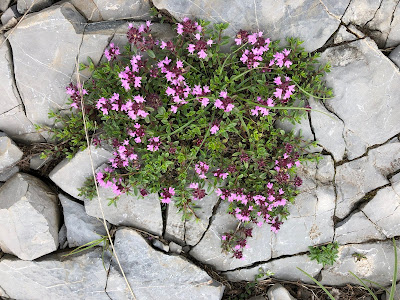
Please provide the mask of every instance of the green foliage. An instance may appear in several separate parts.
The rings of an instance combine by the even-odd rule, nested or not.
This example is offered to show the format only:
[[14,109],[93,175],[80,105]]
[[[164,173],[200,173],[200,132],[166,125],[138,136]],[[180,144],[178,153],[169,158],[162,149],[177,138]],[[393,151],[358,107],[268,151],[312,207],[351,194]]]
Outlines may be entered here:
[[310,253],[308,254],[311,260],[315,260],[319,263],[324,265],[322,266],[329,265],[333,265],[338,257],[338,250],[339,244],[336,242],[332,243],[330,243],[327,245],[316,247],[311,246],[309,247],[309,251]]

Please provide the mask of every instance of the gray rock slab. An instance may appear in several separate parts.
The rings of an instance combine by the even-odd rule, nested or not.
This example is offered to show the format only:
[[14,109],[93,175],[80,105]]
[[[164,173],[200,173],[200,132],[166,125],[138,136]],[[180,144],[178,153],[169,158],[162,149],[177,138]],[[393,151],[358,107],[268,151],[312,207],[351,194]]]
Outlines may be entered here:
[[151,18],[150,11],[150,0],[128,1],[130,0],[93,0],[99,11],[104,21],[105,20],[115,20],[124,19],[143,20],[147,20]]
[[395,65],[396,63],[396,66],[400,68],[400,46],[398,46],[393,50],[392,50],[388,57],[392,60]]
[[[104,290],[106,285],[107,273],[103,266],[102,255],[102,249],[92,249],[76,255],[65,257],[61,257],[69,252],[63,252],[49,255],[34,261],[23,261],[11,256],[5,256],[0,262],[0,285],[11,298],[18,299],[31,299],[35,300],[46,299],[60,299],[64,300],[75,299],[102,300],[110,300]],[[109,264],[109,258],[105,255],[105,264]]]
[[[283,41],[288,37],[298,37],[307,42],[303,44],[307,51],[311,51],[320,48],[336,30],[340,23],[341,14],[349,0],[341,1],[337,7],[337,16],[328,12],[327,7],[320,0],[303,0],[299,1],[295,0],[285,1],[281,0],[272,2],[259,0],[239,2],[235,5],[231,5],[227,6],[225,0],[219,0],[211,2],[204,0],[185,1],[175,0],[154,0],[153,3],[156,8],[167,11],[179,21],[185,17],[205,19],[213,23],[228,22],[230,25],[225,34],[233,36],[241,29],[253,31],[258,30],[265,31],[274,40],[278,39]],[[330,8],[334,7],[334,1],[328,1]]]
[[[53,125],[53,120],[48,119],[49,109],[56,110],[62,109],[67,99],[65,88],[69,84],[71,76],[74,71],[77,54],[81,43],[85,20],[70,3],[64,3],[60,5],[55,5],[42,11],[28,15],[13,32],[9,37],[13,53],[15,77],[20,94],[25,105],[26,113],[29,120],[36,124],[47,125]],[[27,40],[31,41],[28,47]]]
[[355,24],[361,27],[363,27],[369,30],[371,35],[374,39],[382,48],[384,45],[390,29],[391,16],[397,1],[393,0],[384,1],[374,0],[352,0],[342,20],[345,24]]
[[[4,11],[2,12],[6,11],[9,6],[11,2],[11,0],[1,0],[0,3],[0,11]],[[3,24],[5,24],[4,22]]]
[[103,21],[103,19],[98,7],[97,6],[95,2],[91,0],[68,0],[67,2],[71,3],[79,12],[83,16],[89,21],[94,22],[98,22]]
[[[169,299],[184,300],[188,299],[188,295],[193,299],[213,299],[217,300],[221,299],[224,290],[224,286],[218,282],[214,281],[207,273],[191,263],[178,256],[164,254],[151,248],[143,238],[138,233],[131,229],[119,229],[115,235],[115,248],[130,285],[138,300],[167,298]],[[121,299],[131,299],[125,283],[113,258],[107,284],[106,291],[111,298],[116,300]]]
[[371,240],[385,240],[386,236],[382,232],[379,227],[378,227],[369,220],[363,212],[356,212],[341,222],[337,224],[337,227],[335,229],[335,241],[342,245],[346,244],[355,243],[362,243]]
[[334,162],[331,156],[328,155],[324,155],[317,165],[316,175],[315,176],[316,180],[324,184],[332,184],[335,174]]
[[[109,200],[115,197],[111,189],[106,189],[99,186],[100,199],[104,213],[105,219],[112,224],[120,226],[121,225],[133,227],[150,232],[161,237],[163,228],[163,224],[161,212],[160,200],[157,194],[151,194],[143,198],[132,196],[125,194],[120,196],[115,205],[108,206]],[[86,213],[90,216],[102,218],[102,214],[97,196],[91,200],[84,199]]]
[[307,251],[309,246],[326,243],[332,241],[334,235],[333,222],[333,218],[335,206],[335,194],[333,186],[317,185],[316,190],[310,193],[304,192],[298,195],[295,200],[295,204],[289,206],[290,216],[285,220],[278,233],[272,235],[272,257],[278,257],[284,255],[291,255]]
[[0,174],[0,182],[4,182],[11,178],[13,175],[19,172],[19,167],[17,166],[15,166],[10,169],[11,168],[6,168],[6,170],[1,173]]
[[178,254],[182,253],[182,246],[180,246],[180,245],[173,242],[170,242],[169,245],[169,252],[173,253]]
[[[260,267],[264,272],[270,271],[275,274],[271,277],[284,280],[290,280],[295,281],[300,280],[306,283],[311,283],[312,281],[300,271],[296,268],[298,267],[310,274],[312,276],[316,276],[322,270],[322,265],[317,263],[315,260],[311,261],[307,254],[299,255],[272,260],[271,261],[252,268],[246,269],[240,269],[235,271],[231,271],[223,273],[229,280],[236,281],[254,281],[255,276],[259,275],[259,271]],[[265,279],[264,277],[259,279]]]
[[[61,194],[59,194],[59,198],[63,208],[64,220],[65,225],[67,230],[67,236],[68,244],[70,248],[81,246],[90,242],[97,240],[103,236],[107,235],[106,229],[104,227],[103,222],[96,218],[90,216],[86,214],[84,206]],[[110,228],[110,226],[107,222],[107,227]]]
[[[311,116],[311,123],[317,142],[325,149],[333,155],[335,161],[339,161],[343,159],[345,152],[346,148],[346,144],[343,136],[344,126],[343,121],[333,114],[329,112],[321,101],[312,99],[309,99],[309,103],[313,110],[310,112]],[[327,103],[332,100],[326,100]]]
[[30,12],[39,11],[53,4],[54,0],[17,0],[17,9],[20,14],[24,14],[29,8],[30,10]]
[[389,182],[386,176],[400,168],[400,143],[390,143],[371,150],[369,152],[367,156],[357,159],[336,167],[336,173],[335,182],[337,190],[337,200],[336,217],[343,218],[348,215],[356,203],[360,200],[370,191],[389,183]]
[[8,41],[4,41],[3,35],[0,35],[0,72],[0,89],[3,91],[0,95],[0,115],[5,113],[16,107],[21,104],[21,100],[18,94],[14,81],[13,66],[11,50],[10,46]]
[[37,170],[38,170],[44,166],[46,164],[50,162],[53,158],[52,156],[48,156],[47,158],[42,159],[40,158],[41,154],[33,156],[30,160],[30,169]]
[[[79,193],[78,188],[82,188],[87,178],[92,176],[92,168],[90,158],[89,147],[86,150],[80,151],[70,160],[66,158],[60,163],[50,172],[49,176],[51,180],[65,192],[77,199],[84,200],[84,196],[78,196]],[[90,146],[91,157],[94,169],[109,161],[113,154],[101,147]]]
[[0,115],[0,129],[4,132],[11,138],[15,141],[26,143],[44,142],[45,140],[41,134],[36,131],[35,127],[31,121],[27,117],[25,113],[22,105],[19,105]]
[[38,179],[30,175],[22,173],[17,173],[0,188],[0,219],[3,220],[0,229],[0,246],[3,252],[13,254],[24,260],[32,260],[54,251],[58,248],[58,235],[60,220],[60,216],[57,197],[48,186]]
[[338,44],[344,42],[354,41],[355,40],[359,38],[350,30],[345,26],[341,25],[339,28],[338,32],[335,34],[334,39],[334,44]]
[[221,236],[226,232],[236,229],[238,223],[235,217],[227,213],[228,203],[223,201],[218,208],[210,226],[208,230],[204,235],[200,242],[188,253],[198,260],[206,264],[212,265],[216,270],[226,271],[249,265],[257,261],[268,261],[271,257],[271,243],[272,233],[267,225],[261,228],[257,227],[253,229],[253,237],[248,239],[249,249],[245,249],[243,253],[245,259],[241,260],[232,257],[232,254],[222,252],[221,247]]
[[23,153],[15,143],[8,137],[4,134],[2,135],[4,136],[0,136],[0,173],[7,171],[22,158],[23,154]]
[[290,295],[289,291],[279,284],[274,284],[273,286],[268,289],[267,295],[269,300],[296,300],[295,298]]
[[374,198],[369,201],[362,209],[362,210],[370,220],[380,228],[385,235],[389,238],[400,235],[400,195],[398,192],[400,189],[400,181],[399,181],[389,186],[378,191]]
[[2,24],[7,24],[9,20],[13,18],[17,18],[21,16],[17,10],[17,9],[16,5],[14,5],[5,10],[3,14],[2,14],[0,19]]
[[[333,266],[327,266],[322,270],[321,277],[322,275],[321,283],[325,285],[344,285],[348,283],[356,284],[360,283],[348,272],[350,271],[362,279],[367,279],[376,282],[381,285],[386,286],[390,284],[393,275],[394,265],[394,249],[392,241],[382,242],[362,244],[352,244],[339,247],[339,258]],[[365,258],[358,260],[352,255],[357,253],[365,256]],[[400,274],[400,269],[398,269],[398,277]],[[399,245],[397,242],[397,247],[399,252]]]
[[385,47],[391,47],[399,45],[400,41],[400,6],[398,5],[397,5],[395,10],[392,15],[391,22],[391,29],[388,35]]
[[322,53],[321,61],[331,63],[331,72],[326,75],[327,85],[333,88],[335,97],[325,102],[326,107],[339,117],[344,123],[344,136],[348,159],[354,159],[364,154],[367,148],[374,145],[381,144],[400,132],[400,103],[396,95],[400,92],[400,74],[399,70],[377,47],[372,39],[366,38],[346,44],[329,48]]
[[[212,215],[213,209],[217,203],[219,198],[216,193],[211,190],[209,194],[201,200],[196,202],[196,206],[195,213],[199,219],[197,222],[194,217],[182,222],[182,213],[177,211],[177,209],[174,204],[169,205],[168,210],[168,214],[165,235],[167,239],[175,240],[182,243],[183,242],[189,245],[193,246],[197,244],[209,225],[209,220]],[[207,194],[207,185],[205,188]]]

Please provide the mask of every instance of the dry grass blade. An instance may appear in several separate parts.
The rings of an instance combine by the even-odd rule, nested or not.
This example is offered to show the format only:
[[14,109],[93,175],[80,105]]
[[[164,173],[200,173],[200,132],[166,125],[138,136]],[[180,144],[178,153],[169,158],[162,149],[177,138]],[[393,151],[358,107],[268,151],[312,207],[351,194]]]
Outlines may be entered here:
[[90,145],[89,136],[86,123],[86,117],[84,107],[82,85],[80,82],[79,69],[79,61],[77,56],[76,62],[77,82],[77,86],[78,86],[81,99],[81,108],[84,128],[87,146],[89,154],[89,157],[91,165],[92,175],[94,179],[95,186],[99,205],[102,217],[101,219],[104,227],[107,233],[107,236],[109,240],[115,259],[119,267],[129,291],[132,296],[134,300],[136,300],[135,295],[128,281],[124,271],[121,265],[112,240],[111,235],[106,222],[104,212],[101,201],[97,182],[95,172]]

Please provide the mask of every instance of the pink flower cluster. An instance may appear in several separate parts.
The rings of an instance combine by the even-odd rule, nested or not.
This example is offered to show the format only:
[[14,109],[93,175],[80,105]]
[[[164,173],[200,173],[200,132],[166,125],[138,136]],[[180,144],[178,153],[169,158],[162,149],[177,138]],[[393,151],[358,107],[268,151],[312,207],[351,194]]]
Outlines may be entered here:
[[241,60],[243,64],[246,64],[249,69],[258,67],[263,59],[262,55],[269,50],[270,39],[263,39],[263,32],[260,31],[252,34],[250,34],[246,31],[240,30],[235,40],[236,44],[238,45],[242,44],[242,42],[246,43],[247,42],[252,45],[252,49],[245,49],[242,53]]
[[286,49],[285,48],[282,52],[278,52],[273,55],[274,59],[270,63],[274,64],[281,68],[284,66],[289,69],[292,64],[292,61],[289,60],[288,57],[291,51]]
[[223,242],[223,243],[222,247],[226,250],[231,251],[233,251],[233,257],[239,259],[244,260],[245,258],[243,255],[243,250],[250,247],[247,243],[247,239],[248,237],[252,237],[252,228],[245,228],[243,227],[238,229],[234,234],[233,232],[225,233],[221,238]]
[[128,39],[129,43],[133,43],[139,50],[144,51],[151,49],[153,49],[154,45],[160,44],[159,43],[159,41],[154,39],[150,32],[151,32],[150,26],[153,24],[149,21],[146,21],[146,25],[142,24],[137,28],[132,26],[134,25],[133,24],[129,24],[129,28],[127,34]]
[[199,178],[204,179],[206,179],[207,178],[205,174],[207,173],[209,169],[209,165],[201,161],[199,161],[195,166],[195,170],[196,172],[199,176]]
[[120,53],[120,51],[119,47],[114,45],[114,43],[110,43],[110,48],[105,50],[104,53],[104,54],[109,62],[110,61],[115,60]]
[[[77,109],[80,108],[81,103],[81,99],[83,96],[88,94],[87,90],[83,88],[78,84],[77,85],[73,85],[71,82],[66,88],[66,92],[70,97],[72,101],[72,102],[70,106]],[[82,90],[82,94],[81,92]]]
[[273,93],[275,97],[281,99],[280,101],[283,103],[287,103],[289,98],[293,94],[295,87],[295,85],[290,85],[291,80],[289,77],[285,76],[285,80],[283,83],[280,76],[279,76],[274,79],[274,82],[277,86],[275,92]]
[[[262,116],[266,116],[269,114],[269,110],[267,108],[258,106],[257,107],[256,105],[254,109],[251,109],[251,115],[258,116],[260,113]],[[266,99],[268,100],[263,100],[261,97],[257,97],[257,102],[258,102],[263,105],[267,106],[272,107],[275,105],[273,100],[270,98]]]
[[258,194],[249,193],[245,194],[242,188],[234,189],[230,190],[226,189],[217,189],[216,192],[221,199],[235,204],[236,207],[232,213],[240,222],[251,222],[256,223],[260,228],[264,223],[271,224],[271,231],[277,231],[277,224],[279,224],[278,220],[273,216],[274,209],[280,206],[285,206],[288,200],[284,198],[284,192],[282,188],[276,190],[273,183],[269,182],[267,186],[266,196]]
[[215,107],[223,110],[226,112],[230,112],[236,106],[234,106],[232,98],[228,97],[226,91],[221,91],[219,96],[223,99],[216,99],[214,105]]
[[195,34],[197,31],[198,33],[202,32],[202,28],[198,23],[193,21],[186,17],[185,16],[182,23],[178,23],[176,28],[178,36],[179,35],[188,35]]
[[142,141],[142,139],[145,135],[145,131],[139,123],[136,123],[134,126],[135,130],[128,130],[128,135],[134,138],[135,143],[141,143]]
[[110,110],[119,111],[120,109],[122,104],[121,101],[120,96],[118,93],[114,93],[112,97],[108,99],[103,97],[98,100],[96,105],[97,109],[102,111],[103,115],[108,115]]
[[153,137],[149,139],[149,144],[147,146],[147,150],[154,152],[160,149],[159,148],[159,147],[161,144],[159,137]]
[[214,120],[210,129],[210,133],[212,134],[216,134],[219,131],[220,127],[220,122],[218,120]]
[[138,156],[134,153],[134,149],[133,147],[129,145],[129,141],[128,140],[124,140],[122,144],[117,145],[117,143],[114,147],[114,148],[118,149],[112,153],[114,157],[110,159],[111,164],[113,168],[117,169],[118,168],[123,168],[129,166],[130,162],[133,161],[137,160]]
[[137,55],[132,57],[131,62],[130,60],[132,69],[128,66],[126,66],[125,70],[119,73],[119,77],[121,80],[121,84],[125,89],[127,91],[131,89],[131,85],[132,85],[137,89],[141,87],[141,83],[142,77],[140,76],[135,75],[135,73],[139,73],[140,69],[144,66],[140,55]]
[[191,183],[189,186],[189,188],[193,189],[192,193],[193,197],[193,200],[199,200],[203,199],[206,195],[205,190],[200,188],[199,185],[199,183]]
[[121,105],[121,111],[125,111],[130,118],[134,120],[135,120],[139,117],[145,118],[150,114],[146,112],[144,104],[146,101],[142,96],[138,95],[137,95],[132,99],[135,101],[129,100],[125,103],[126,104]]
[[174,188],[170,187],[168,188],[164,188],[162,192],[161,193],[161,202],[164,203],[169,204],[171,201],[172,196],[176,195],[175,194],[175,192]]
[[229,174],[228,172],[224,172],[224,171],[218,168],[214,173],[214,177],[219,177],[217,178],[225,179],[227,178]]
[[[118,180],[115,178],[111,178],[111,180],[104,181],[105,175],[103,172],[97,172],[96,177],[97,181],[101,187],[107,188],[111,188],[113,192],[116,196],[119,196],[126,192],[126,187],[125,189],[122,185],[122,180],[120,177]],[[105,172],[110,173],[114,171],[113,169],[107,167],[104,171]]]
[[207,46],[211,47],[213,43],[213,40],[211,39],[210,38],[207,42],[201,38],[201,36],[198,32],[195,36],[195,37],[197,40],[195,44],[189,44],[187,49],[190,54],[194,54],[194,51],[197,51],[197,54],[199,58],[204,59],[207,57]]

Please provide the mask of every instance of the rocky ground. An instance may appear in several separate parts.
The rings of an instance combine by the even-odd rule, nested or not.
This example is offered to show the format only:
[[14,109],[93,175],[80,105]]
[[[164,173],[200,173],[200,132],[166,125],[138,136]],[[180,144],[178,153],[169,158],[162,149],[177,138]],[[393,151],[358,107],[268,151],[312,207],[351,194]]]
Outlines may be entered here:
[[[293,130],[301,131],[305,138],[317,141],[324,158],[318,163],[301,167],[304,183],[294,205],[290,207],[290,216],[277,235],[267,228],[256,229],[245,260],[235,260],[220,251],[220,234],[237,226],[235,219],[225,213],[225,206],[213,194],[204,199],[199,213],[200,222],[183,221],[173,205],[163,214],[157,194],[146,197],[146,201],[123,196],[116,206],[107,207],[107,191],[100,190],[106,221],[115,238],[115,247],[128,280],[137,299],[221,299],[225,288],[237,281],[252,281],[260,268],[274,272],[274,279],[311,283],[296,267],[300,267],[327,285],[341,286],[358,283],[347,271],[385,286],[390,285],[394,266],[394,251],[391,238],[400,236],[400,47],[400,7],[398,0],[321,0],[237,1],[228,5],[226,0],[139,0],[134,2],[125,0],[67,0],[54,3],[50,0],[29,0],[0,0],[1,19],[0,38],[0,159],[0,245],[4,254],[0,253],[0,297],[16,299],[132,299],[115,260],[99,246],[72,256],[63,256],[74,248],[100,238],[105,232],[98,203],[79,196],[77,190],[92,173],[87,149],[69,161],[51,162],[40,160],[36,154],[46,147],[47,135],[35,131],[34,124],[53,125],[47,115],[49,110],[66,109],[65,86],[75,77],[76,59],[86,64],[88,55],[97,64],[102,58],[104,49],[111,42],[123,46],[126,42],[125,33],[129,22],[142,22],[150,18],[149,8],[155,7],[164,14],[180,20],[184,17],[199,17],[215,22],[230,22],[228,33],[232,35],[239,29],[264,30],[273,39],[284,39],[288,36],[303,38],[305,50],[321,52],[321,62],[329,62],[333,69],[326,77],[328,85],[333,88],[335,98],[322,102],[310,99],[310,107],[327,113],[310,112],[309,117]],[[325,244],[333,241],[339,242],[339,260],[332,266],[323,266],[307,258],[308,246]],[[106,148],[92,148],[92,155],[96,168],[107,162],[111,154]],[[170,24],[155,24],[155,36],[165,38],[171,35]],[[290,299],[288,294],[272,294],[288,292],[277,286],[269,292],[268,299]],[[16,23],[30,7],[31,11],[15,28]],[[292,124],[277,124],[286,130],[292,130]],[[353,257],[354,252],[365,257],[359,260]]]

